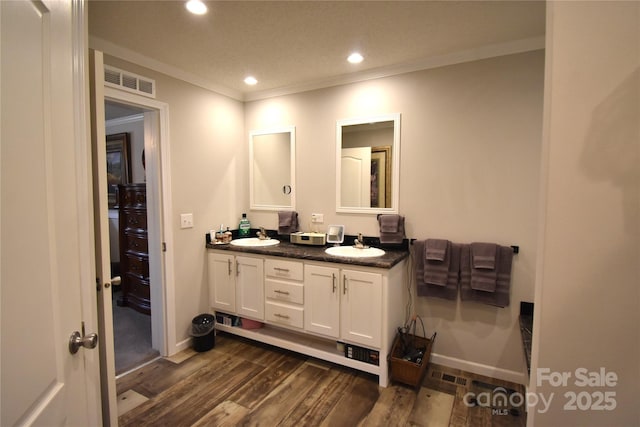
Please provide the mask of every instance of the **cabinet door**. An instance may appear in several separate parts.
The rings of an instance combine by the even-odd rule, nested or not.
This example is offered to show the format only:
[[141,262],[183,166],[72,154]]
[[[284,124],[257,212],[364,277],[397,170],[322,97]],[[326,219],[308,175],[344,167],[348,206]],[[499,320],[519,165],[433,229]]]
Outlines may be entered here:
[[207,258],[208,262],[209,301],[212,308],[230,313],[234,313],[236,309],[235,271],[234,256],[231,255],[208,252]]
[[304,326],[307,331],[318,333],[335,338],[339,338],[340,326],[340,299],[339,270],[336,268],[332,268],[313,265],[306,265],[304,275],[305,279],[304,286]]
[[364,345],[369,347],[380,348],[381,344],[382,320],[382,278],[381,274],[350,270],[341,270],[341,337],[346,341]]
[[243,315],[258,320],[264,320],[264,259],[241,256],[236,256],[236,311],[239,315]]

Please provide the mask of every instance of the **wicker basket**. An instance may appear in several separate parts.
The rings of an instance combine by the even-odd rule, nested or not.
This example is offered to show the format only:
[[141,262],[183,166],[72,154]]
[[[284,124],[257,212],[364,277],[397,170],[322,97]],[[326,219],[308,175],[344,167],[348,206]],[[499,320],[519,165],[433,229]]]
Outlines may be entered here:
[[392,381],[400,382],[411,386],[417,389],[421,384],[428,365],[432,347],[436,335],[435,332],[431,338],[427,338],[414,335],[408,335],[413,341],[414,348],[424,348],[423,356],[420,363],[416,363],[409,360],[405,360],[404,358],[400,335],[397,333],[389,358],[390,374]]

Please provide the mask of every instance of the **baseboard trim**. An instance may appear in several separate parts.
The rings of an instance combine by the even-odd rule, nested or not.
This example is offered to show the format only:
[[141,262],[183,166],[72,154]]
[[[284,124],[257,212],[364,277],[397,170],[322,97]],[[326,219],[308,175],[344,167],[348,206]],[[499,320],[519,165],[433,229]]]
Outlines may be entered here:
[[170,354],[167,356],[171,356],[180,352],[190,347],[192,342],[191,336],[182,341],[178,342],[174,348],[174,351]]
[[523,372],[508,370],[464,360],[435,353],[431,354],[430,362],[440,365],[476,374],[524,385],[528,384],[528,379]]

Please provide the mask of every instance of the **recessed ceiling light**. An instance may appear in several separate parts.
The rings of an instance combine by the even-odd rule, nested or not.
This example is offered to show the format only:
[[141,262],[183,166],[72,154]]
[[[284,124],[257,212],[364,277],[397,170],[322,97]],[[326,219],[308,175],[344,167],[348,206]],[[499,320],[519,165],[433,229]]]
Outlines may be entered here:
[[348,56],[347,61],[353,64],[357,64],[362,62],[364,58],[363,57],[360,53],[356,52],[353,53]]
[[256,85],[258,81],[257,80],[256,78],[252,76],[249,76],[244,79],[244,83],[248,85]]
[[200,0],[190,0],[186,3],[186,7],[188,11],[194,14],[198,15],[202,15],[206,13],[207,12],[207,8],[205,4]]

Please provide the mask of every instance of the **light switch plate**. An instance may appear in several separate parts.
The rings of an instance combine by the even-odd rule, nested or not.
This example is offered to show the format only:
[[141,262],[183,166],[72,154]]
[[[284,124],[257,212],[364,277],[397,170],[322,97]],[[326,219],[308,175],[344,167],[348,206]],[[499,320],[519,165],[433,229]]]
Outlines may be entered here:
[[324,221],[324,215],[320,213],[312,213],[311,215],[312,223],[323,223]]
[[186,214],[182,214],[180,215],[181,225],[180,223],[181,229],[192,228],[193,228],[194,224],[193,219],[193,215],[192,213],[188,213]]

